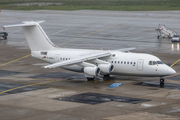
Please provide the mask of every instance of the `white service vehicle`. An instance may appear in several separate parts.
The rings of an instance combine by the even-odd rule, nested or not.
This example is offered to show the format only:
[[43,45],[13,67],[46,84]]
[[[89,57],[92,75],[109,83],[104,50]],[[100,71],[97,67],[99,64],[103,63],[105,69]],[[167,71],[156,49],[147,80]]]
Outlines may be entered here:
[[163,76],[166,76],[171,75],[176,73],[176,71],[162,62],[161,61],[158,57],[148,54],[134,53],[126,52],[135,48],[130,48],[115,50],[100,50],[80,49],[60,48],[54,45],[50,40],[39,24],[40,23],[45,22],[43,21],[27,21],[25,22],[20,23],[22,24],[9,25],[3,26],[6,27],[18,27],[16,26],[22,27],[22,28],[31,50],[31,56],[42,60],[50,63],[51,64],[43,67],[46,68],[53,68],[60,67],[71,71],[82,72],[84,73],[86,78],[89,80],[94,80],[94,78],[100,74],[105,76],[108,75],[112,74],[117,75],[131,75],[135,76],[154,77],[160,77],[160,83],[164,85],[164,80]]
[[178,34],[175,35],[174,34],[171,40],[173,42],[179,42],[180,40],[180,35]]

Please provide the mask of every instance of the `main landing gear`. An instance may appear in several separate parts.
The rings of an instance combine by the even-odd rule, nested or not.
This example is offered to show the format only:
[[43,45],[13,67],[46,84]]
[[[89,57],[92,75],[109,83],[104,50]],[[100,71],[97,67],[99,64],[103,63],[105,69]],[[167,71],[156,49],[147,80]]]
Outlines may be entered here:
[[105,77],[110,77],[110,74],[106,74],[106,75],[103,76]]
[[[94,77],[92,77],[87,75],[84,77],[86,77],[88,81],[92,81],[96,78]],[[109,78],[110,76],[110,74],[105,74],[107,75],[101,75],[98,77],[104,77],[105,79],[105,77]]]
[[90,78],[92,77],[87,77],[87,80],[90,81],[94,80],[96,78],[94,77]]
[[164,78],[160,78],[160,87],[164,87],[164,80],[165,82]]

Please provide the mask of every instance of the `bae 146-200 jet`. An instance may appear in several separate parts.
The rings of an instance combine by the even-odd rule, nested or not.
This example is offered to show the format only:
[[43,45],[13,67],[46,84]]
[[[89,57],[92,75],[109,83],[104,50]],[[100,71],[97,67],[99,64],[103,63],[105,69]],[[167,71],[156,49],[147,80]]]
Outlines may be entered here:
[[176,73],[176,71],[162,62],[158,57],[148,54],[126,52],[135,48],[130,48],[115,50],[98,50],[80,49],[60,48],[54,45],[43,30],[39,24],[45,21],[26,21],[19,24],[11,25],[7,25],[3,27],[22,27],[22,29],[28,42],[29,46],[31,50],[31,56],[42,60],[51,64],[43,67],[46,68],[53,68],[60,67],[72,71],[79,72],[83,72],[88,80],[94,80],[95,76],[102,75],[106,76],[111,74],[114,75],[130,75],[134,76],[153,77],[160,77],[160,83],[164,85],[164,76],[172,75]]

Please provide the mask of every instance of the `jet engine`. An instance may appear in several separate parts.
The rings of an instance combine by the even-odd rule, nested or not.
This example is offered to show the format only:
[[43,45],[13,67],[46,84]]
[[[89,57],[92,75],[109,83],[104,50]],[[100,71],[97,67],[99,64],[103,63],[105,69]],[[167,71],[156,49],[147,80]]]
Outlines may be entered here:
[[91,76],[97,76],[98,72],[99,74],[100,69],[96,66],[92,67],[84,67],[84,70],[83,68],[84,73],[85,73]]
[[112,72],[114,67],[113,65],[109,64],[99,64],[98,67],[99,67],[101,72],[104,74],[108,74]]

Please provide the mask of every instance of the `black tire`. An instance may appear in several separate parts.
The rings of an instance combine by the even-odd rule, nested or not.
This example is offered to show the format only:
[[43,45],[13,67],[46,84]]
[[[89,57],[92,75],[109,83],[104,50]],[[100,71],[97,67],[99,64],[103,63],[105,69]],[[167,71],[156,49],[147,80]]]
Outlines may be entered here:
[[164,88],[164,80],[165,82],[164,78],[161,78],[160,81],[160,87],[163,88]]
[[164,83],[160,83],[160,87],[163,88],[164,88]]
[[7,39],[7,36],[4,36],[4,39]]
[[95,78],[94,76],[93,78],[87,77],[87,80],[90,81],[94,80]]
[[104,77],[110,77],[110,74],[106,74],[108,75],[104,75]]
[[159,82],[164,84],[164,79],[162,77],[160,80],[161,81]]

